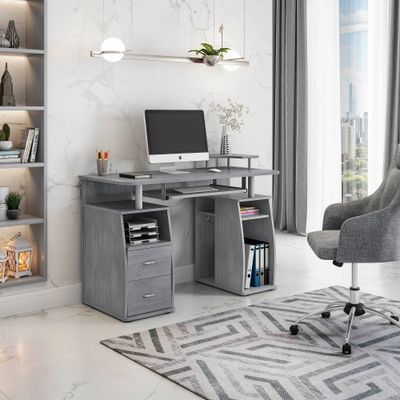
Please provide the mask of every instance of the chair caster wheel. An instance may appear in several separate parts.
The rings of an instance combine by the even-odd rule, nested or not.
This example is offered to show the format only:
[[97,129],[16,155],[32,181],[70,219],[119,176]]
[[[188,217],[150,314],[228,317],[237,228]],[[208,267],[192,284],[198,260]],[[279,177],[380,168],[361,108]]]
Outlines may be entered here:
[[321,317],[324,319],[330,318],[331,314],[329,311],[327,312],[323,312],[321,313]]
[[[390,317],[394,320],[399,321],[399,317],[397,316],[395,316],[391,315]],[[394,325],[392,321],[391,324],[393,324]]]
[[349,343],[345,343],[342,347],[342,353],[345,355],[350,355],[351,353],[351,345]]
[[291,325],[290,328],[290,333],[293,335],[297,335],[299,331],[298,325]]

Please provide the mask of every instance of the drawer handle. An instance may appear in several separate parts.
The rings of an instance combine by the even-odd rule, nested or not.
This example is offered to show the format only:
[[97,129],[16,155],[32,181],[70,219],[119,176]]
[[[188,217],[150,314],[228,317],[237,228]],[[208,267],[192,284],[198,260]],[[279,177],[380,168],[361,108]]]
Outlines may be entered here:
[[143,295],[143,298],[151,298],[155,296],[157,294],[155,293],[151,293]]
[[156,264],[156,261],[152,260],[154,261],[147,261],[142,264],[146,266],[148,265],[152,265]]

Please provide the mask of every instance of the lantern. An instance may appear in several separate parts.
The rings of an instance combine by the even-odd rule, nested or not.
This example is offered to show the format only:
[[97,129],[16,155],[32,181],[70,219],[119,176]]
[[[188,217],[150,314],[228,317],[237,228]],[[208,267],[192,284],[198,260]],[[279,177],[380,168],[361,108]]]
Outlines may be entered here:
[[5,248],[7,253],[8,263],[8,275],[13,277],[18,278],[25,276],[32,276],[31,268],[32,270],[32,251],[33,249],[29,241],[22,237],[21,233],[17,233],[10,241]]
[[7,274],[7,257],[5,252],[0,250],[0,283],[4,283],[8,279]]

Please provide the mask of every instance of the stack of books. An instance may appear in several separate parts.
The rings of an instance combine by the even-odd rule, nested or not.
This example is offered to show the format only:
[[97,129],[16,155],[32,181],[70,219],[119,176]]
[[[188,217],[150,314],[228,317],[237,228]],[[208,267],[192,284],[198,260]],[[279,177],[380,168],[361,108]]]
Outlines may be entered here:
[[248,216],[253,215],[257,215],[261,212],[256,207],[250,206],[241,206],[240,209],[240,214],[245,217]]
[[19,163],[21,163],[21,151],[19,150],[9,150],[7,151],[0,151],[0,164]]
[[245,289],[249,289],[251,287],[258,287],[270,284],[269,283],[269,244],[267,243],[254,240],[250,239],[245,239]]
[[23,150],[22,148],[22,153],[21,162],[24,163],[32,163],[36,162],[36,158],[39,140],[39,134],[40,132],[38,128],[29,128],[26,133],[26,137],[25,146]]
[[130,221],[124,222],[126,242],[129,245],[139,245],[141,244],[159,242],[159,235],[158,224],[157,220],[149,218],[137,217]]

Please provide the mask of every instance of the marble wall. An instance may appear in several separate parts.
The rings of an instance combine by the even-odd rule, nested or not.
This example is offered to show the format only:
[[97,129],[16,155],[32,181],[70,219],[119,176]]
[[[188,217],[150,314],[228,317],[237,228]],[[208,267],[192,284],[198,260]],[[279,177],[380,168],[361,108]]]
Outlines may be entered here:
[[[272,0],[246,0],[246,24],[243,20],[243,0],[217,0],[215,4],[215,25],[217,31],[220,22],[224,22],[226,29],[226,44],[242,53],[245,45],[246,55],[252,65],[231,73],[220,67],[212,68],[199,65],[137,61],[122,61],[115,65],[89,57],[89,50],[99,48],[103,35],[102,0],[49,0],[48,5],[48,147],[49,286],[64,286],[80,282],[80,195],[77,176],[95,171],[95,148],[110,149],[113,171],[126,171],[146,168],[143,119],[142,113],[145,108],[202,108],[206,112],[209,143],[212,151],[218,151],[221,129],[215,117],[209,110],[211,102],[225,103],[228,98],[245,105],[251,111],[246,115],[243,133],[233,136],[233,151],[260,154],[261,158],[257,163],[260,167],[272,167],[272,94],[271,89],[272,67]],[[205,40],[213,41],[214,23],[214,3],[210,0],[133,0],[133,24],[131,28],[130,0],[105,0],[105,35],[122,37],[128,48],[144,53],[182,55]],[[189,200],[172,206],[174,253],[177,269],[193,264],[192,206]],[[270,193],[270,178],[259,178],[258,192]],[[246,25],[246,38],[245,44],[242,35]]]

